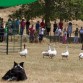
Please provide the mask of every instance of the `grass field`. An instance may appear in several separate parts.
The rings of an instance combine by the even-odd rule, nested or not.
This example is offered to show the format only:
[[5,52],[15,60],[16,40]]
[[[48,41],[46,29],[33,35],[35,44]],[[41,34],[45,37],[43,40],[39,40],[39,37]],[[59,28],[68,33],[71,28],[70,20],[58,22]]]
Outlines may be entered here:
[[[54,59],[51,59],[48,57],[43,58],[42,54],[40,53],[43,51],[47,49],[48,49],[48,44],[46,43],[39,44],[38,42],[38,44],[34,44],[33,42],[33,44],[27,43],[27,47],[29,51],[29,53],[25,59],[25,57],[21,57],[18,53],[19,52],[13,53],[9,53],[9,55],[7,55],[3,53],[1,54],[0,52],[0,83],[18,83],[14,81],[15,82],[2,81],[1,78],[11,67],[12,69],[13,63],[14,61],[18,62],[18,63],[22,61],[24,61],[24,66],[26,73],[28,77],[28,79],[27,80],[18,82],[19,83],[83,83],[83,60],[79,60],[79,58],[78,57],[80,52],[82,52],[81,48],[81,44],[68,44],[55,43],[51,43],[51,46],[55,47],[58,53],[55,57],[52,58]],[[68,60],[66,59],[62,60],[61,53],[65,51],[66,44],[67,45],[69,46],[69,49],[68,49],[70,53]]]

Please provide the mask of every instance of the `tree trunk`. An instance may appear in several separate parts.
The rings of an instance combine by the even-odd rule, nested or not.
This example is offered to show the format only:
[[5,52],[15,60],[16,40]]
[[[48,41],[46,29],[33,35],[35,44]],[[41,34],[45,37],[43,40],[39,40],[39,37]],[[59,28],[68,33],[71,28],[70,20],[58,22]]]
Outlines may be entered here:
[[49,0],[45,0],[45,24],[50,23],[50,2],[49,4],[50,1]]

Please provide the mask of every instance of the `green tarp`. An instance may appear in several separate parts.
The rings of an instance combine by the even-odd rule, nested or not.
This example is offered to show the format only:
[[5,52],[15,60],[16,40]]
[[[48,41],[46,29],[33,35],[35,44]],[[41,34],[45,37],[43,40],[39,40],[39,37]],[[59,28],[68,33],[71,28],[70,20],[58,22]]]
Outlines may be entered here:
[[0,7],[8,7],[15,6],[23,4],[29,4],[38,0],[0,0]]

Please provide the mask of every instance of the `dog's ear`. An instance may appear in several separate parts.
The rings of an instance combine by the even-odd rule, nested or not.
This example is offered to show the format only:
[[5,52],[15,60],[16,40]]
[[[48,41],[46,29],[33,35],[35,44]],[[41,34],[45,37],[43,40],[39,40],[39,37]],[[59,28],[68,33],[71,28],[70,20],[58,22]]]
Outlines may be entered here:
[[24,67],[24,62],[19,63],[20,66],[23,67]]
[[13,66],[14,68],[17,64],[18,65],[14,60],[14,66]]

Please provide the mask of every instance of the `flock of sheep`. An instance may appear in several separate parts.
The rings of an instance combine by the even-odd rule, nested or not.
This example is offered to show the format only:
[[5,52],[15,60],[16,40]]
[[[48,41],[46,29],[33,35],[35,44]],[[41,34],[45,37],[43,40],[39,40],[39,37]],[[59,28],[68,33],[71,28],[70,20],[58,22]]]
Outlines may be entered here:
[[[47,57],[52,58],[57,55],[57,52],[55,48],[52,49],[50,45],[48,46],[48,50],[42,52],[43,58],[46,56],[49,56]],[[69,54],[68,47],[67,45],[66,48],[65,52],[61,53],[62,59],[65,58],[69,59],[68,58]],[[23,49],[20,53],[19,51],[20,56],[25,56],[25,58],[27,54],[28,56],[28,51],[25,47],[25,43],[24,46],[24,51]],[[83,58],[83,53],[80,53],[79,56],[79,60]]]
[[[50,45],[49,46],[47,51],[43,51],[42,54],[44,59],[44,56],[47,56],[51,58],[55,56],[56,54],[57,56],[57,52],[55,48],[54,47],[53,51]],[[67,45],[66,48],[65,52],[63,52],[61,53],[62,59],[65,58],[69,59],[68,58],[69,54],[68,47]],[[79,60],[83,58],[83,53],[80,53],[79,56]]]
[[[48,57],[53,58],[56,54],[57,56],[57,52],[55,48],[54,47],[52,51],[52,49],[50,45],[49,46],[47,51],[43,51],[42,54],[44,59],[44,56],[50,56]],[[66,50],[66,51],[62,53],[61,52],[62,59],[65,58],[69,59],[68,58],[69,54],[68,47],[67,45]]]

